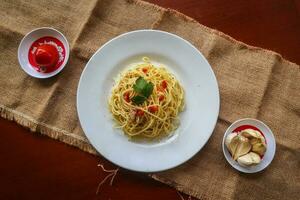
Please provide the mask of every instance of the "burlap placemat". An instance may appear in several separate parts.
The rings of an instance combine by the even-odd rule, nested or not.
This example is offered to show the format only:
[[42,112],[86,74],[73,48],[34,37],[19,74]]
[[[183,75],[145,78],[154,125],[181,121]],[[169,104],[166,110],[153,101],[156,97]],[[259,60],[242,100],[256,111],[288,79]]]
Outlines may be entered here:
[[[158,29],[174,33],[186,39],[195,45],[205,56],[213,68],[219,83],[221,98],[221,108],[218,123],[210,140],[203,150],[186,163],[174,169],[150,175],[154,178],[173,186],[182,191],[202,199],[295,199],[299,198],[300,186],[300,80],[299,66],[284,59],[276,53],[247,45],[237,41],[224,34],[206,27],[187,17],[175,11],[158,7],[154,5],[138,1],[113,0],[75,1],[56,0],[51,2],[51,8],[48,1],[1,1],[0,8],[0,108],[2,117],[13,120],[35,132],[39,132],[94,154],[95,150],[90,146],[81,129],[78,121],[76,109],[76,93],[78,81],[83,68],[90,57],[100,46],[110,39],[122,33],[138,29]],[[230,123],[244,117],[258,118],[268,124],[276,135],[277,149],[275,158],[271,165],[263,172],[249,175],[239,173],[231,168],[224,158],[221,148],[223,133]],[[26,33],[35,28],[43,26],[50,26],[62,31],[67,37],[71,46],[71,55],[67,67],[56,77],[45,80],[31,78],[20,69],[17,59],[17,50],[19,42]]]

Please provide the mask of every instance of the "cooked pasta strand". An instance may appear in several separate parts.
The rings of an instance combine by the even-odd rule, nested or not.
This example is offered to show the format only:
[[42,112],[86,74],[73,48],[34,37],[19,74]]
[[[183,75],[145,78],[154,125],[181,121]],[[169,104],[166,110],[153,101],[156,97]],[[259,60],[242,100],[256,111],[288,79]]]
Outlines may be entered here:
[[[134,68],[127,70],[121,74],[120,78],[112,89],[112,93],[109,102],[109,108],[119,128],[120,128],[130,137],[140,136],[148,138],[156,138],[168,135],[168,134],[178,128],[179,124],[178,114],[184,109],[184,90],[176,78],[163,67],[157,67],[152,64],[149,58],[143,57],[143,63],[137,64]],[[135,104],[130,100],[137,94],[133,87],[139,77],[143,77],[147,82],[151,82],[154,86],[152,94],[140,105]]]

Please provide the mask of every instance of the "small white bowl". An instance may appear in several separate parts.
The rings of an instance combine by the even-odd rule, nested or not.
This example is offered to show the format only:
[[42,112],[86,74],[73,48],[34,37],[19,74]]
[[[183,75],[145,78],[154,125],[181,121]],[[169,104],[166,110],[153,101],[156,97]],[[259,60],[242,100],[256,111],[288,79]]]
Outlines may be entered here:
[[[249,118],[244,118],[246,119],[241,119],[236,121],[232,124],[229,127],[226,131],[223,138],[222,145],[224,155],[226,159],[232,167],[239,171],[246,173],[255,173],[261,171],[267,167],[270,164],[274,157],[276,148],[276,144],[274,136],[272,132],[268,126],[262,122],[258,120]],[[246,167],[239,165],[237,161],[233,160],[225,144],[225,140],[228,134],[232,133],[234,129],[244,125],[249,125],[253,126],[257,128],[264,134],[266,141],[267,145],[267,149],[264,155],[264,156],[259,164],[252,166]]]
[[[18,58],[21,68],[29,75],[36,78],[48,78],[54,76],[60,72],[63,69],[67,62],[69,57],[69,44],[66,38],[62,33],[57,30],[53,28],[47,27],[41,27],[43,28],[38,28],[33,30],[25,35],[23,39],[21,41],[18,50]],[[33,43],[34,42],[40,38],[44,37],[48,36],[56,38],[62,42],[64,46],[65,50],[65,58],[62,64],[59,68],[52,72],[46,73],[42,73],[35,70],[31,65],[28,59],[28,53],[30,48]]]

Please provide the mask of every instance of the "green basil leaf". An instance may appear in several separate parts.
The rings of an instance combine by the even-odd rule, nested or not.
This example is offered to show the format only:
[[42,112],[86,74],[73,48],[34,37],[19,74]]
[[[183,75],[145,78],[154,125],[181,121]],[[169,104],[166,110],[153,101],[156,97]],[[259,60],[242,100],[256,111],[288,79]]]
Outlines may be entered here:
[[134,104],[139,105],[143,103],[146,99],[146,97],[138,95],[139,96],[135,96],[131,99]]
[[143,93],[144,88],[146,87],[148,83],[147,82],[143,77],[139,77],[136,81],[134,85],[133,86],[134,91],[138,93]]
[[147,100],[148,97],[152,94],[154,86],[153,83],[149,82],[146,81],[143,77],[139,77],[136,81],[134,85],[133,86],[134,91],[139,94],[131,99],[133,103],[138,105],[143,103],[143,102]]
[[142,92],[141,92],[144,97],[148,98],[152,93],[154,87],[153,83],[149,82],[143,89]]

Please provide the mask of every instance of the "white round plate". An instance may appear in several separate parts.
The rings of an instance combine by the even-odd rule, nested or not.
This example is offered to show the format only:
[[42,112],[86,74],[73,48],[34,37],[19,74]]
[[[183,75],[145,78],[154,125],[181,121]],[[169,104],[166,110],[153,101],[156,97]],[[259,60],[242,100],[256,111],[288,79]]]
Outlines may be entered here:
[[[255,173],[264,170],[272,161],[274,157],[276,148],[276,144],[274,136],[271,130],[267,125],[262,122],[258,120],[249,118],[244,118],[246,119],[241,119],[233,123],[226,131],[223,138],[222,146],[224,155],[226,159],[230,164],[232,167],[239,171],[246,173]],[[238,162],[234,161],[231,156],[225,144],[225,140],[228,134],[232,133],[237,127],[243,126],[244,125],[249,125],[253,126],[257,128],[264,134],[266,141],[267,145],[267,149],[264,156],[262,160],[258,165],[246,167],[239,165]]]
[[[19,63],[22,69],[29,75],[36,78],[48,78],[54,76],[60,72],[63,69],[67,62],[69,57],[69,44],[66,38],[62,33],[57,30],[53,28],[47,27],[41,27],[43,28],[38,28],[33,30],[25,35],[23,39],[21,41],[18,50],[18,57]],[[65,48],[65,58],[62,64],[59,68],[52,72],[48,73],[44,73],[36,71],[31,65],[28,59],[28,53],[31,46],[33,42],[34,42],[40,38],[41,38],[46,36],[50,36],[56,38],[62,42]]]
[[[217,119],[219,111],[219,92],[216,78],[208,62],[203,56],[195,47],[185,40],[176,35],[161,31],[151,30],[139,30],[123,34],[111,40],[101,47],[90,59],[81,75],[77,93],[77,107],[79,119],[84,132],[91,143],[99,153],[112,162],[124,168],[136,171],[147,172],[151,172],[160,171],[172,168],[188,160],[200,150],[205,144],[213,132]],[[114,128],[114,123],[111,114],[108,109],[108,101],[111,89],[114,83],[114,79],[130,64],[141,61],[143,56],[149,57],[151,61],[163,64],[173,73],[182,84],[185,90],[186,110],[180,114],[180,126],[171,136],[155,142],[139,141],[134,141],[130,140],[123,134],[122,130]]]

